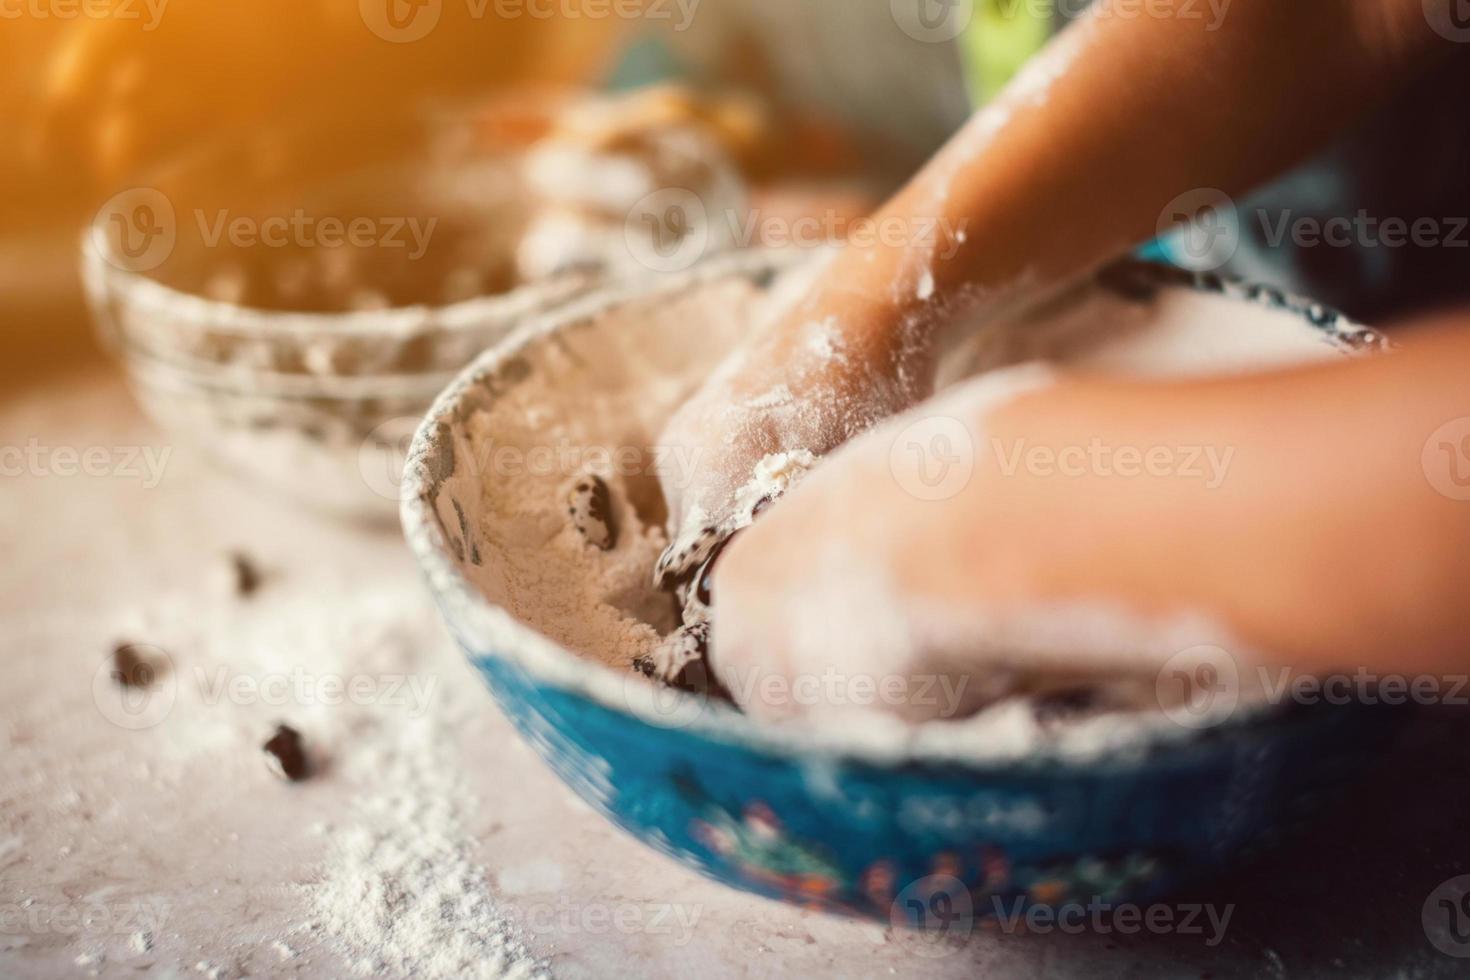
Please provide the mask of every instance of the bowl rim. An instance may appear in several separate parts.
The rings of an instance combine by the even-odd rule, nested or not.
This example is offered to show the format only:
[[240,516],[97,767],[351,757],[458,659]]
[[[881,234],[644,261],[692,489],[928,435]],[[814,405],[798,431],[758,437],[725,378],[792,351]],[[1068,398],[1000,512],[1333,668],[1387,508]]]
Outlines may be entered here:
[[88,295],[110,307],[116,303],[150,312],[163,311],[182,321],[203,326],[209,332],[261,339],[281,337],[357,339],[361,338],[406,337],[431,331],[464,332],[502,328],[522,317],[597,285],[596,279],[575,271],[519,286],[508,291],[445,304],[421,304],[380,309],[325,312],[276,310],[234,304],[181,290],[111,260],[97,233],[99,217],[86,225],[80,236],[82,276]]
[[[109,216],[106,207],[86,221],[80,232],[80,259],[85,289],[93,300],[134,304],[149,312],[166,311],[215,333],[261,338],[303,336],[346,338],[401,337],[434,330],[500,329],[532,312],[598,284],[598,278],[574,271],[516,286],[506,291],[447,303],[425,303],[370,310],[316,311],[280,310],[248,306],[217,300],[165,284],[145,270],[136,270],[117,260],[105,227]],[[324,120],[314,110],[289,116],[260,134],[224,136],[136,175],[133,185],[118,189],[116,196],[139,190],[152,190],[161,177],[176,170],[193,171],[276,139],[292,141],[304,135],[314,140],[328,138],[333,133],[362,127],[360,120]],[[373,127],[401,127],[421,148],[432,146],[435,126],[474,125],[485,105],[477,101],[439,103],[428,101],[393,110]],[[400,148],[377,159],[342,168],[345,174],[372,173],[372,167],[412,162],[411,152]],[[525,160],[526,147],[493,147],[482,157],[514,171]]]
[[[841,765],[957,767],[972,773],[1012,773],[1035,769],[1096,772],[1101,767],[1123,772],[1159,764],[1159,752],[1200,746],[1202,734],[1265,738],[1274,728],[1266,714],[1239,709],[1225,722],[1200,731],[1169,722],[1140,727],[1136,745],[1109,744],[1085,755],[1034,753],[991,758],[951,747],[962,739],[923,737],[956,721],[913,725],[878,715],[860,724],[826,729],[758,721],[727,704],[690,693],[659,688],[631,671],[627,678],[577,655],[486,599],[463,573],[432,501],[440,482],[449,475],[441,442],[452,433],[461,405],[470,392],[537,340],[635,300],[646,299],[724,277],[756,277],[795,268],[811,255],[800,249],[748,249],[711,255],[679,275],[658,274],[622,281],[533,317],[469,364],[437,398],[412,438],[402,479],[400,516],[405,537],[451,630],[471,660],[502,660],[518,666],[536,681],[620,715],[748,751],[807,764]],[[1386,338],[1328,308],[1275,289],[1127,257],[1078,279],[1107,287],[1186,288],[1293,313],[1326,336],[1341,353],[1352,355],[1392,348]],[[690,717],[670,721],[670,700],[688,708]],[[1186,764],[1177,752],[1173,762]]]
[[120,354],[123,367],[129,376],[152,387],[164,386],[175,390],[228,397],[232,396],[263,400],[345,402],[386,401],[396,398],[412,398],[423,404],[432,400],[458,373],[457,369],[418,373],[338,375],[259,371],[240,365],[204,363],[178,364],[125,345]]
[[[85,223],[80,233],[80,263],[85,291],[99,309],[109,311],[115,296],[148,312],[167,311],[217,334],[254,338],[330,337],[334,339],[402,337],[431,332],[500,332],[524,319],[627,276],[575,268],[513,286],[505,291],[444,303],[420,303],[373,310],[306,311],[247,306],[214,299],[167,284],[151,275],[151,269],[135,270],[119,260],[105,228],[109,215],[105,208]],[[432,148],[436,127],[449,132],[455,126],[477,127],[496,107],[527,104],[526,96],[514,99],[432,100],[390,112],[392,124],[409,128],[424,147]],[[131,187],[119,188],[116,196],[139,190],[157,190],[148,182],[171,168],[196,168],[216,157],[225,157],[262,142],[259,136],[248,139],[227,136],[138,175]],[[521,180],[519,200],[528,192],[521,175],[535,143],[520,145],[489,145],[478,161],[496,163]],[[609,94],[578,86],[547,85],[531,90],[530,102],[560,108]],[[322,139],[323,121],[313,114],[292,117],[268,130],[267,135],[287,138],[303,132]],[[400,163],[410,158],[400,150],[374,162],[380,167],[390,160]],[[356,174],[372,171],[348,168],[345,172]]]

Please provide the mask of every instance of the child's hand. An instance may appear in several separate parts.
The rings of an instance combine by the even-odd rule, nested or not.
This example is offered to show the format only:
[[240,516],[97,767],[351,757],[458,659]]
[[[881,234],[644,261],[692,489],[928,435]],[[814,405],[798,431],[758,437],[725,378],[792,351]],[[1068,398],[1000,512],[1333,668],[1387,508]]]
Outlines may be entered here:
[[[706,556],[709,543],[745,521],[734,499],[766,455],[804,450],[819,456],[928,395],[936,333],[959,320],[981,322],[1009,305],[1027,302],[1159,232],[1171,198],[1200,187],[1239,192],[1310,153],[1449,46],[1429,28],[1420,0],[1364,0],[1350,17],[1325,18],[1310,6],[1253,0],[1209,28],[1195,19],[1110,17],[1108,3],[1096,4],[1034,60],[871,220],[889,233],[862,248],[848,247],[823,274],[801,313],[738,357],[673,418],[664,441],[702,451],[692,484],[665,487],[675,541],[658,568],[662,581],[690,574]],[[830,358],[816,354],[828,324],[844,342]],[[1233,121],[1247,118],[1254,138],[1244,139]],[[1314,84],[1299,85],[1306,63]]]
[[[758,715],[824,714],[859,708],[877,709],[915,721],[970,713],[1009,684],[1011,650],[976,631],[984,620],[1004,632],[1000,614],[1046,549],[1020,524],[994,518],[988,500],[1004,508],[1017,498],[993,456],[986,452],[978,427],[989,408],[1049,382],[1044,368],[1024,367],[987,376],[873,429],[848,444],[732,543],[715,568],[712,668],[744,709]],[[992,611],[982,610],[981,596],[1000,602]],[[985,543],[972,551],[964,544],[978,538]]]
[[1047,376],[1025,365],[966,382],[850,442],[731,543],[714,568],[711,666],[721,682],[752,715],[881,712],[915,720],[967,713],[1005,689],[1034,690],[1086,678],[1155,680],[1160,669],[1205,648],[1226,651],[1243,687],[1259,670],[1318,673],[1359,668],[1404,674],[1462,669],[1470,612],[1463,599],[1470,531],[1453,452],[1467,412],[1463,378],[1470,342],[1462,328],[1422,332],[1392,357],[1341,360],[1260,374],[1169,382]]
[[677,579],[690,573],[705,558],[698,545],[747,524],[752,507],[762,502],[745,493],[763,459],[788,453],[784,463],[793,477],[811,461],[921,399],[930,389],[926,355],[916,350],[895,350],[890,343],[867,343],[835,315],[825,316],[794,315],[731,355],[695,395],[674,414],[661,437],[661,444],[696,451],[689,482],[664,486],[674,540],[657,569],[660,578]]

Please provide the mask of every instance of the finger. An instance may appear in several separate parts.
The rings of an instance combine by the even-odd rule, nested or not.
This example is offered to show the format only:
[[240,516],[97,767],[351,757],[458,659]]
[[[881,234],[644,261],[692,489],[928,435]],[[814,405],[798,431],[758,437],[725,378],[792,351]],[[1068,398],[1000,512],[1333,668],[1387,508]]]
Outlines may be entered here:
[[770,719],[789,717],[794,706],[782,699],[766,697],[764,693],[770,683],[789,678],[792,663],[785,628],[800,609],[789,608],[793,591],[782,586],[780,573],[770,574],[770,566],[782,564],[779,556],[784,542],[757,528],[735,538],[714,573],[713,592],[718,598],[708,657],[710,671],[731,697],[748,715]]

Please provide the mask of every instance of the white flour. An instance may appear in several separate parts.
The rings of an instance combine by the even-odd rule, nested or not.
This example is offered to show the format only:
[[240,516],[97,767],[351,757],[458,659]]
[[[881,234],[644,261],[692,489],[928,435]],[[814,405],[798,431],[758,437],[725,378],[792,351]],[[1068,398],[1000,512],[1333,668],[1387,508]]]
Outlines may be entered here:
[[352,952],[356,972],[363,976],[410,976],[438,980],[530,980],[547,975],[518,939],[511,924],[499,910],[485,870],[473,860],[473,842],[461,825],[466,795],[453,767],[440,762],[454,746],[443,720],[420,717],[381,734],[350,756],[351,773],[367,787],[352,812],[353,825],[334,834],[323,881],[311,894],[318,923]]
[[[341,951],[358,975],[454,980],[532,980],[547,975],[496,902],[490,871],[475,862],[476,839],[464,824],[477,805],[461,775],[464,763],[454,733],[486,707],[460,656],[444,634],[429,599],[420,590],[292,580],[272,589],[268,570],[266,588],[248,600],[189,592],[163,597],[121,623],[125,635],[145,636],[172,653],[166,681],[175,696],[166,721],[165,769],[206,757],[253,762],[265,735],[281,719],[300,730],[319,779],[347,784],[351,795],[347,806],[310,830],[325,840],[325,856],[314,882],[298,887],[305,913],[295,928],[268,943],[274,961],[294,960],[299,947],[324,943]],[[207,976],[237,976],[227,961],[199,960],[196,971]],[[130,952],[147,955],[157,943],[155,934],[141,931],[128,939]],[[260,682],[244,696],[228,694],[230,683]],[[373,683],[353,695],[352,681]]]
[[817,465],[818,459],[809,450],[794,451],[767,455],[758,463],[751,481],[736,494],[735,513],[746,514],[762,500],[772,500],[783,495],[795,486],[806,473]]
[[320,883],[308,890],[317,926],[346,950],[360,976],[415,976],[427,980],[530,980],[546,975],[500,909],[489,884],[491,874],[474,860],[475,841],[463,823],[476,805],[461,777],[462,763],[454,733],[470,712],[484,710],[477,688],[440,673],[463,666],[456,651],[448,647],[422,595],[396,593],[356,596],[342,622],[351,623],[351,640],[336,638],[345,671],[372,672],[385,677],[417,675],[440,682],[405,694],[394,703],[335,710],[331,729],[319,735],[334,742],[340,755],[338,774],[358,786],[357,796],[341,826],[328,828],[329,848]]

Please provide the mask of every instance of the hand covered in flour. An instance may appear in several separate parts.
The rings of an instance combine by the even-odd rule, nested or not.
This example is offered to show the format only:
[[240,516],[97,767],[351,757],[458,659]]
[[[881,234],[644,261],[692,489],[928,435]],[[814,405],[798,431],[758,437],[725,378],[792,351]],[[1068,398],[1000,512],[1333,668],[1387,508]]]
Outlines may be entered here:
[[[1065,376],[1025,365],[963,383],[858,437],[835,453],[726,548],[710,575],[713,613],[709,661],[719,683],[752,715],[829,717],[879,712],[911,721],[962,716],[1003,695],[1105,688],[1158,704],[1160,678],[1194,674],[1222,654],[1244,697],[1265,670],[1310,673],[1344,670],[1440,670],[1463,663],[1463,640],[1470,618],[1458,590],[1467,561],[1464,507],[1427,488],[1419,458],[1425,435],[1464,405],[1461,361],[1470,347],[1464,331],[1447,331],[1415,352],[1230,378],[1154,381]],[[1361,584],[1343,569],[1374,568]]]
[[734,353],[672,417],[665,429],[660,444],[694,451],[694,465],[681,483],[665,482],[673,541],[656,569],[656,578],[665,585],[693,574],[730,533],[750,523],[755,512],[793,486],[818,458],[887,417],[914,404],[930,391],[932,371],[925,348],[904,345],[894,332],[857,329],[839,314],[811,315],[817,305],[810,303]]
[[[995,539],[973,553],[986,567],[964,568],[966,562],[940,541],[964,542],[971,528],[988,537],[1005,530],[1004,524],[979,529],[972,508],[994,495],[995,467],[977,457],[980,424],[988,407],[1047,384],[1051,375],[1038,366],[993,374],[877,426],[836,452],[756,524],[742,532],[721,555],[713,573],[714,625],[710,662],[719,681],[747,711],[758,716],[827,715],[855,706],[877,707],[913,721],[971,713],[1007,683],[998,668],[985,683],[969,675],[975,649],[967,622],[977,613],[972,590],[1006,593],[1005,582],[985,582],[1014,549]],[[945,593],[957,603],[945,609]]]
[[[1097,3],[1033,60],[871,219],[896,233],[841,252],[798,317],[739,354],[673,417],[664,440],[701,451],[692,483],[665,487],[675,540],[656,569],[661,584],[711,581],[715,599],[713,666],[735,695],[759,713],[735,672],[749,668],[784,676],[844,664],[884,676],[940,669],[990,677],[1002,651],[1033,666],[1036,650],[1069,650],[1066,665],[1148,658],[1136,630],[1089,629],[1041,643],[1033,626],[1057,621],[1050,607],[1120,609],[1128,623],[1203,608],[1263,650],[1290,651],[1304,664],[1324,650],[1362,650],[1363,638],[1402,629],[1374,603],[1334,607],[1340,568],[1366,565],[1353,512],[1323,510],[1362,480],[1361,445],[1323,446],[1322,434],[1362,431],[1320,409],[1367,403],[1344,385],[1309,406],[1278,390],[1286,414],[1262,413],[1261,393],[1249,384],[1173,392],[1082,383],[1019,402],[991,421],[982,410],[986,381],[946,395],[945,410],[961,431],[921,416],[862,435],[880,419],[918,403],[930,392],[936,334],[959,321],[994,321],[1162,231],[1160,205],[1170,221],[1189,218],[1182,204],[1204,186],[1238,194],[1314,152],[1448,49],[1416,0],[1379,0],[1327,25],[1310,6],[1259,0],[1206,33],[1181,18],[1119,18]],[[1238,449],[1228,491],[1179,478],[1109,479],[1096,468],[1053,480],[978,438],[980,421],[1012,426],[1007,445],[1086,453],[1100,436],[1112,447]],[[711,577],[701,571],[754,510],[821,455],[859,436],[732,546]],[[1375,545],[1396,540],[1382,528],[1422,509],[1416,505],[1374,511]],[[1218,105],[1220,118],[1249,118],[1255,138],[1242,141],[1238,127],[1200,121],[1199,104]],[[1419,569],[1399,596],[1423,592],[1425,558],[1417,552],[1392,567]],[[1291,455],[1278,457],[1289,417],[1299,420]],[[842,342],[827,350],[812,324],[831,325]],[[1260,453],[1251,479],[1239,475],[1250,447]],[[1413,474],[1383,446],[1384,469]],[[1316,85],[1293,85],[1309,58]],[[1406,525],[1404,539],[1428,546],[1422,531]],[[1326,514],[1335,550],[1321,548]],[[959,472],[963,488],[940,495]],[[1407,483],[1387,496],[1413,496]]]

